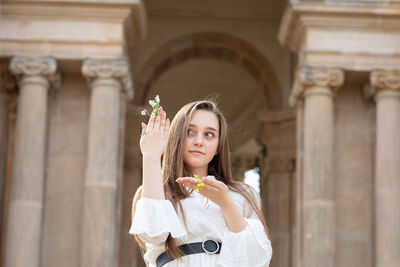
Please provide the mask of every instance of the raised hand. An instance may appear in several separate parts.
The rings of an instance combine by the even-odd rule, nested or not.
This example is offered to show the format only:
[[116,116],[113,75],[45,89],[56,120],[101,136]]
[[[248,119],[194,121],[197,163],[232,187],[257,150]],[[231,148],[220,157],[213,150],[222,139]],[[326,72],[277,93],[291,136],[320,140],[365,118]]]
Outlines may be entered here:
[[167,142],[169,131],[170,125],[170,121],[166,117],[166,113],[161,106],[158,110],[157,116],[152,115],[149,120],[147,125],[144,123],[142,123],[142,132],[140,142],[140,147],[143,157],[160,158],[165,148]]

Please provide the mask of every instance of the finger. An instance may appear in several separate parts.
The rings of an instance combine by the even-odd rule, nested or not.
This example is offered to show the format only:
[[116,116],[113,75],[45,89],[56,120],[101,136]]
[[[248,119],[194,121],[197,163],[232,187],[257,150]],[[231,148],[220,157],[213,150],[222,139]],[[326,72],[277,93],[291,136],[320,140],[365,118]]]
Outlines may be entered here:
[[199,179],[188,177],[182,177],[177,179],[176,178],[176,182],[181,183],[179,184],[184,184],[196,187],[198,183],[201,183],[201,180]]
[[196,184],[191,182],[190,180],[186,179],[188,177],[180,177],[182,178],[178,178],[177,177],[176,182],[185,186],[189,187],[194,190],[196,186]]
[[181,183],[189,183],[193,182],[190,180],[194,178],[186,177],[179,177],[181,178],[177,178],[176,181],[176,182]]
[[148,121],[147,128],[147,132],[153,129],[154,128],[155,120],[155,114],[152,112],[150,116],[149,123]]
[[212,187],[221,188],[221,189],[226,185],[223,182],[211,179],[207,177],[205,177],[204,176],[203,181],[206,185],[208,185]]
[[185,177],[181,179],[183,180],[183,181],[196,184],[200,182],[201,182],[203,181],[199,178],[187,177]]
[[141,125],[142,129],[141,133],[142,137],[145,133],[146,131],[146,124],[142,122]]
[[162,111],[160,122],[160,131],[161,133],[165,133],[166,119],[166,112],[164,111]]
[[216,184],[214,183],[217,182],[213,180],[208,178],[209,177],[204,177],[203,180],[204,182],[210,185]]
[[170,120],[168,119],[167,118],[164,132],[165,135],[168,135],[169,134],[170,126]]
[[161,113],[162,111],[159,110],[156,117],[155,122],[153,129],[158,130],[160,129]]
[[177,181],[177,182],[185,186],[190,188],[198,193],[199,193],[206,197],[209,197],[209,194],[218,194],[222,191],[220,189],[213,186],[207,185],[203,183],[201,179],[198,179],[190,177],[182,177],[175,180]]
[[[196,192],[204,191],[207,184],[203,183],[202,179],[190,178],[184,178],[180,180],[185,184],[183,185],[185,185],[190,187],[191,189],[196,190]],[[206,191],[210,190],[210,189],[215,191],[216,189],[218,192],[218,188],[214,188],[209,186],[206,187],[208,187]]]

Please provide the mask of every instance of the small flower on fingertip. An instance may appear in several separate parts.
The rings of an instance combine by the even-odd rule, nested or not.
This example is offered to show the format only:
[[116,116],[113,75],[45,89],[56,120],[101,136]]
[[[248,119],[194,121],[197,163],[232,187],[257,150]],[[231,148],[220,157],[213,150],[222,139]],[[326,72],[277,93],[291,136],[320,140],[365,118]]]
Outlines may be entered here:
[[160,105],[160,97],[157,95],[154,100],[149,100],[149,104],[152,108],[153,110],[151,114],[146,110],[141,111],[141,115],[148,115],[153,118],[155,118],[157,116]]
[[152,100],[149,100],[150,107],[151,106],[154,108],[155,105],[157,104],[156,101]]

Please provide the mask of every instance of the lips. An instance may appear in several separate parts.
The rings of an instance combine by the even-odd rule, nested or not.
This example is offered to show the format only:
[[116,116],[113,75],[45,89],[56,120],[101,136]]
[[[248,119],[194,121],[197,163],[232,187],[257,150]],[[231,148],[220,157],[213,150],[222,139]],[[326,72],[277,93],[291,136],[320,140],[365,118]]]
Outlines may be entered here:
[[200,151],[194,150],[192,150],[188,152],[192,153],[190,154],[204,155],[204,153]]

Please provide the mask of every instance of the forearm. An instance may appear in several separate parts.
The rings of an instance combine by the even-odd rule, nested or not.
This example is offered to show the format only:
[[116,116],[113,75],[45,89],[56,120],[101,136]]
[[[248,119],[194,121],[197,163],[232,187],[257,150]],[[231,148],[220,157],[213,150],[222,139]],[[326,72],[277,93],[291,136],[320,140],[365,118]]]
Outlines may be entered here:
[[241,213],[239,209],[232,200],[222,207],[221,208],[224,217],[228,227],[231,232],[240,232],[246,228],[247,223]]
[[165,199],[165,197],[162,182],[161,163],[161,159],[159,158],[147,156],[143,156],[143,182],[142,180],[143,191],[142,196],[145,197],[155,199]]

